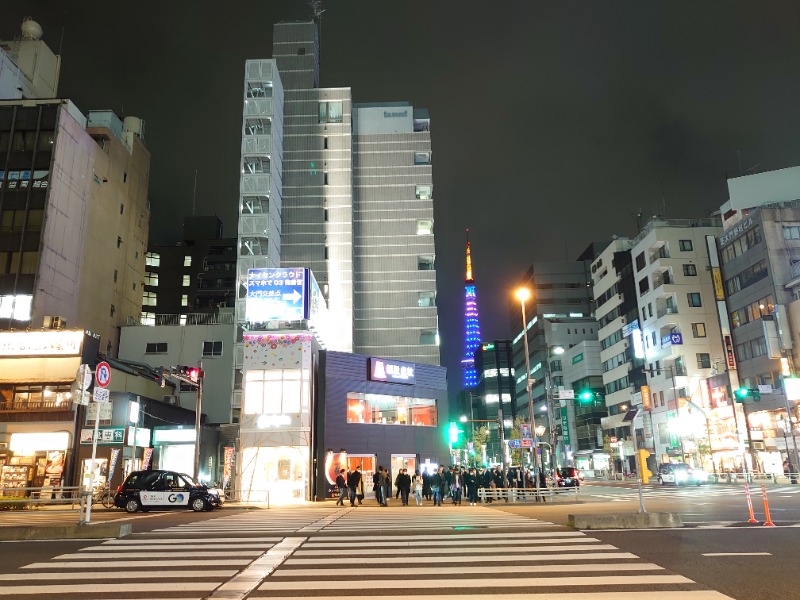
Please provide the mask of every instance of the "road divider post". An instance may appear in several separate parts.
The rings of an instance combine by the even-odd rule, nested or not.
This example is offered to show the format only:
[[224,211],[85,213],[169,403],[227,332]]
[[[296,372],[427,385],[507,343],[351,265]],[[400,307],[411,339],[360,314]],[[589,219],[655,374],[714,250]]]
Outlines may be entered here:
[[775,526],[771,520],[767,496],[766,487],[763,483],[761,486],[765,512],[765,521],[764,526]]
[[754,518],[754,513],[750,490],[749,489],[749,485],[745,482],[744,487],[749,513],[749,517],[748,524],[756,524],[759,522]]

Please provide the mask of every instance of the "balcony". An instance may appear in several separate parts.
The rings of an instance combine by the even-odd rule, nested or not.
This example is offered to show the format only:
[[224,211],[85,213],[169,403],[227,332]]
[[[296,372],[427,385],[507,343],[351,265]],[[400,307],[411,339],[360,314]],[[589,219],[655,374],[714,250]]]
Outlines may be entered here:
[[675,315],[679,313],[678,309],[675,307],[664,307],[657,310],[657,318],[661,318],[667,315]]

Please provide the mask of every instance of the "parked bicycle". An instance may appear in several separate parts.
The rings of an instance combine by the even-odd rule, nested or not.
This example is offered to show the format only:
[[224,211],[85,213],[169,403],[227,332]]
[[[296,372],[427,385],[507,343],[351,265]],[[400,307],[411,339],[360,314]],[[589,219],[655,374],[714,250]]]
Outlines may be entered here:
[[92,495],[92,504],[101,503],[104,508],[112,508],[115,506],[114,501],[114,495],[108,487],[96,487]]

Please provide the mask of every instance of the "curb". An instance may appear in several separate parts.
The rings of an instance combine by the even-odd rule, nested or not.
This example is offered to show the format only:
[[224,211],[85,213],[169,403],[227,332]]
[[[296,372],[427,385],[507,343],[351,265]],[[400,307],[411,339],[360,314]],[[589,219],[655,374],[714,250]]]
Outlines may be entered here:
[[99,523],[87,525],[80,524],[53,526],[8,526],[0,527],[0,541],[11,541],[61,539],[97,539],[126,537],[132,533],[132,523],[121,524]]

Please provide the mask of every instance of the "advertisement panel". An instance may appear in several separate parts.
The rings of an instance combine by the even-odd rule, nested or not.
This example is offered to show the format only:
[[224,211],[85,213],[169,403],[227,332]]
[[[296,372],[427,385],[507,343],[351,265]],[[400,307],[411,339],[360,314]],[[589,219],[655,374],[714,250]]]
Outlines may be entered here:
[[296,321],[308,319],[307,276],[308,270],[303,268],[290,269],[284,268],[248,269],[246,304],[245,308],[247,322],[263,322],[275,320],[282,321]]

